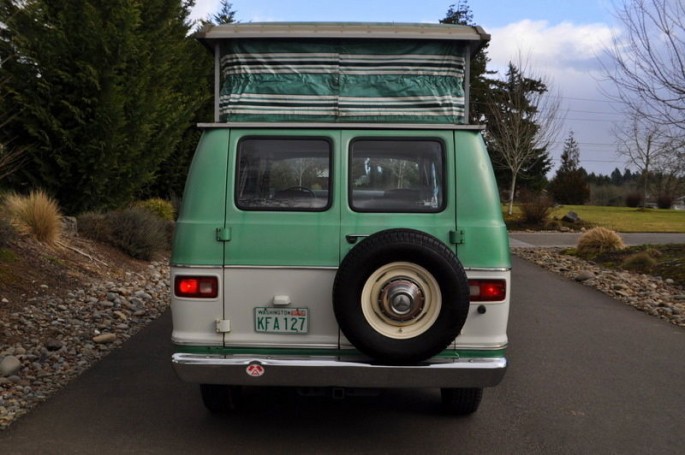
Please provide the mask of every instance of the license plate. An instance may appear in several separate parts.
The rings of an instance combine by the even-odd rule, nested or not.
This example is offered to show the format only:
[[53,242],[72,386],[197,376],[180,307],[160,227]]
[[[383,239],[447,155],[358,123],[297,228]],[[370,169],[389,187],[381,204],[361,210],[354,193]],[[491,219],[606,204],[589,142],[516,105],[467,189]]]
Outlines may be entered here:
[[265,333],[304,334],[308,332],[308,323],[309,321],[307,308],[286,308],[264,307],[255,307],[255,331]]

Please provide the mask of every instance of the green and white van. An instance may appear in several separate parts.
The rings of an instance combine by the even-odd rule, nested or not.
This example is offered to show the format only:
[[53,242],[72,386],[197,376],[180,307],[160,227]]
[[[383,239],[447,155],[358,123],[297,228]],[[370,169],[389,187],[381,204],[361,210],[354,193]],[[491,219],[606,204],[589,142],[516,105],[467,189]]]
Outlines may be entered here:
[[492,169],[479,127],[467,125],[469,57],[490,37],[478,27],[417,24],[248,23],[207,27],[198,36],[216,55],[215,123],[200,125],[204,131],[190,169],[175,234],[172,257],[173,366],[182,380],[200,384],[205,405],[214,412],[228,408],[243,386],[289,386],[332,390],[338,394],[357,388],[440,387],[445,408],[453,414],[470,414],[478,408],[484,387],[496,386],[505,374],[510,287],[510,261],[508,239]]

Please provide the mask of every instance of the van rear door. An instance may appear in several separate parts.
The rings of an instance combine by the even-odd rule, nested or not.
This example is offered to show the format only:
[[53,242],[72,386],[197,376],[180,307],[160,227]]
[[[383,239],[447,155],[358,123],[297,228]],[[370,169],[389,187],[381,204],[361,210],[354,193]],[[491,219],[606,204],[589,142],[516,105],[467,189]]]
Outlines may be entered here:
[[255,346],[302,347],[338,347],[337,323],[330,307],[330,291],[339,259],[340,202],[335,197],[336,172],[340,169],[338,147],[340,133],[317,130],[269,129],[232,130],[229,144],[228,194],[226,207],[224,287],[224,319],[230,322],[224,337],[226,347]]
[[379,231],[392,228],[408,228],[420,230],[434,236],[450,246],[450,232],[455,231],[455,192],[453,134],[449,131],[432,130],[418,131],[364,130],[343,132],[342,140],[344,153],[343,178],[346,186],[342,193],[341,231],[340,246],[342,259],[360,239]]

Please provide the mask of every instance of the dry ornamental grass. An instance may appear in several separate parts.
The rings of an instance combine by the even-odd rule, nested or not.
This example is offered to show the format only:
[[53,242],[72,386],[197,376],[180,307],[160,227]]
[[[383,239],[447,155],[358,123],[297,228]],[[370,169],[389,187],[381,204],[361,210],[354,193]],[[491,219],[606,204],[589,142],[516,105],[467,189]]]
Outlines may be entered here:
[[58,241],[61,231],[61,214],[58,205],[55,201],[42,191],[33,191],[27,196],[12,194],[6,197],[4,204],[11,223],[20,234],[28,235],[32,235],[39,241],[44,243],[53,244]]
[[577,246],[577,254],[582,257],[589,258],[596,256],[603,253],[620,250],[626,247],[619,234],[612,230],[601,227],[597,227],[587,231],[579,238]]

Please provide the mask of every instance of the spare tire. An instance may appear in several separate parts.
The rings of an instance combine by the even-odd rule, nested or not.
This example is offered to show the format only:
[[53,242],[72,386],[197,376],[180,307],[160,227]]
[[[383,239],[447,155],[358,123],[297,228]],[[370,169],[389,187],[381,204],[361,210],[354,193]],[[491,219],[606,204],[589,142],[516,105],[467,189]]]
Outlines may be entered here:
[[381,362],[391,364],[408,364],[420,362],[443,351],[460,332],[465,322],[469,307],[469,291],[467,277],[455,254],[440,240],[424,232],[407,229],[390,229],[373,234],[354,247],[342,261],[336,275],[333,288],[333,303],[335,315],[342,332],[359,351]]

